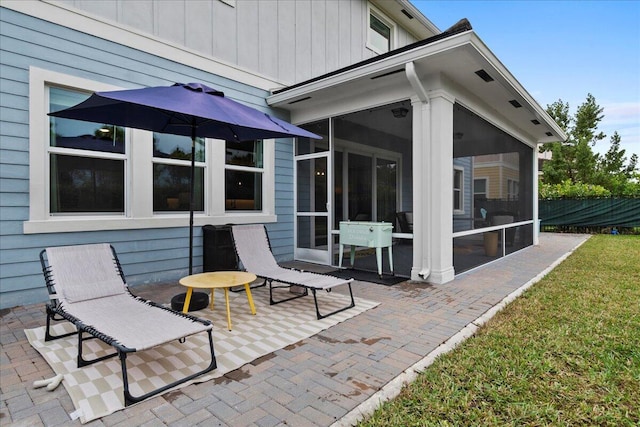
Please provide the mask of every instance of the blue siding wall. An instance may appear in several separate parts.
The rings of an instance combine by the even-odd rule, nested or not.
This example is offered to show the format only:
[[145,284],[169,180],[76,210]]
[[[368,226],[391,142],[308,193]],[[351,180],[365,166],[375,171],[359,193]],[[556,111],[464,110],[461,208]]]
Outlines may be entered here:
[[[38,255],[42,248],[50,246],[104,242],[112,243],[118,252],[130,284],[175,280],[186,273],[188,264],[188,220],[185,215],[185,227],[134,230],[36,234],[23,234],[23,222],[29,219],[29,67],[33,66],[123,87],[166,85],[176,82],[200,81],[225,92],[227,96],[287,119],[283,114],[269,110],[265,102],[266,92],[246,85],[171,61],[6,9],[1,7],[0,22],[0,164],[0,308],[10,307],[44,301],[46,296]],[[290,141],[277,141],[276,146],[276,212],[279,222],[268,226],[272,244],[279,260],[293,259],[293,205],[292,149]],[[197,271],[202,266],[202,236],[200,227],[195,227],[194,267]]]

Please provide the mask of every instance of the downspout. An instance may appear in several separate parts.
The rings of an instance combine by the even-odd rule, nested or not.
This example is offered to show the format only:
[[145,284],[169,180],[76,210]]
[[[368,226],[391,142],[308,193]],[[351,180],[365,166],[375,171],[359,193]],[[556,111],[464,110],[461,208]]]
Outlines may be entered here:
[[[430,108],[429,99],[427,92],[418,76],[413,62],[409,62],[405,64],[405,72],[408,80],[421,104],[422,116],[430,119]],[[427,237],[426,242],[422,241],[422,268],[417,275],[425,281],[430,274],[430,254],[429,250],[424,251],[428,246],[429,237],[431,232],[431,215],[427,209],[423,209],[423,224],[425,222],[426,232],[422,235]],[[425,120],[421,120],[421,130],[420,134],[424,136],[426,134],[425,127],[427,132],[430,132],[430,126],[427,127]],[[430,150],[431,145],[429,140],[425,148]],[[427,153],[430,159],[430,153]],[[427,221],[424,221],[425,216]],[[431,194],[430,191],[426,193]]]

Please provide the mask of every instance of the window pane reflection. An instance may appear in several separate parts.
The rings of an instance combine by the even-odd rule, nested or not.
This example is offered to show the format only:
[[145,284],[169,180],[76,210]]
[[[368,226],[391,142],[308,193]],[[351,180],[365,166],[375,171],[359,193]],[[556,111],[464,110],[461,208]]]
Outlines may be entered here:
[[50,160],[50,210],[51,214],[62,213],[87,213],[124,212],[124,161],[52,154]]
[[225,187],[226,193],[225,208],[227,211],[232,210],[262,210],[262,174],[260,173],[232,170],[225,170]]
[[[191,138],[185,136],[157,133],[153,133],[153,156],[159,158],[165,158],[181,160],[191,160],[192,143]],[[204,138],[196,138],[195,143],[195,161],[200,162],[205,162],[205,149]]]
[[[154,211],[158,212],[167,211],[190,211],[190,166],[183,166],[160,164],[153,164],[154,189],[153,194],[153,203]],[[203,192],[204,184],[204,168],[196,167],[195,171],[194,192],[195,197],[194,206],[194,211],[204,211],[204,196]]]
[[230,141],[226,141],[226,164],[251,167],[262,168],[263,166],[263,155],[262,142],[260,139],[255,141],[246,141],[240,142]]
[[[50,130],[50,146],[76,149],[125,154],[125,128],[106,124],[59,118],[49,116]],[[50,87],[49,92],[49,112],[55,112],[73,106],[87,99],[90,94],[54,87]]]

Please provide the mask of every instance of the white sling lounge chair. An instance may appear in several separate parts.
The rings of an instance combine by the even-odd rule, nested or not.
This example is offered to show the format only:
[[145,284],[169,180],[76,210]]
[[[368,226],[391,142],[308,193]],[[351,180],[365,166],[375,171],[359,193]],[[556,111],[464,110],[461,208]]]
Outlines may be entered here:
[[[212,337],[212,325],[209,321],[175,311],[131,294],[114,249],[109,244],[94,244],[48,248],[39,253],[50,299],[46,306],[47,317],[45,339],[47,341],[76,333],[54,336],[50,332],[51,321],[67,320],[76,326],[78,337],[78,348],[77,365],[81,367],[118,355],[121,361],[125,406],[136,403],[217,368]],[[205,369],[139,396],[133,396],[129,390],[126,359],[129,353],[145,350],[175,340],[184,342],[187,336],[200,333],[208,333],[211,362]],[[115,348],[116,352],[91,360],[84,360],[82,353],[84,340],[96,338]]]
[[[272,254],[269,239],[264,225],[259,224],[255,225],[232,225],[232,233],[237,255],[245,270],[246,270],[265,280],[269,288],[271,306],[272,305],[288,301],[308,295],[308,290],[311,290],[314,300],[317,318],[321,319],[348,309],[355,306],[351,285],[352,279],[344,279],[324,274],[319,274],[281,267],[276,261]],[[321,314],[318,307],[317,290],[331,291],[333,287],[347,285],[351,300],[349,305],[326,314]],[[304,288],[304,293],[291,297],[275,301],[273,297],[273,288],[286,287],[299,286]],[[274,282],[282,284],[274,287]]]

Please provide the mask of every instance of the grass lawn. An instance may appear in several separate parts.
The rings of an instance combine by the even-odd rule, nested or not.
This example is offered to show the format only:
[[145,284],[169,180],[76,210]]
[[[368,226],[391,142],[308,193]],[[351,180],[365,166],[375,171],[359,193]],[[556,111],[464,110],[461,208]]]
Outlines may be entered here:
[[547,276],[499,313],[472,337],[453,351],[440,357],[395,399],[385,404],[359,426],[451,426],[506,425],[521,426],[566,425],[640,426],[640,236],[595,235]]

